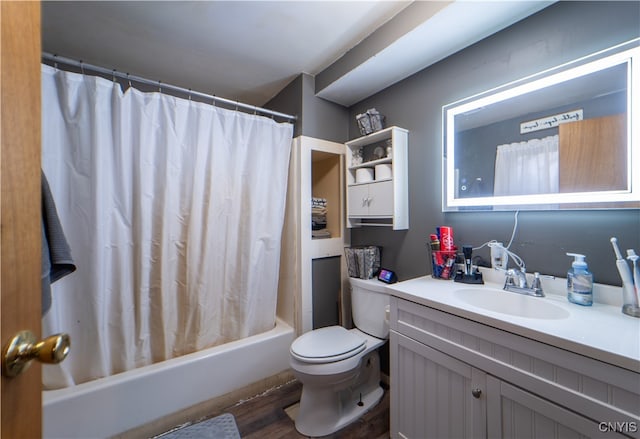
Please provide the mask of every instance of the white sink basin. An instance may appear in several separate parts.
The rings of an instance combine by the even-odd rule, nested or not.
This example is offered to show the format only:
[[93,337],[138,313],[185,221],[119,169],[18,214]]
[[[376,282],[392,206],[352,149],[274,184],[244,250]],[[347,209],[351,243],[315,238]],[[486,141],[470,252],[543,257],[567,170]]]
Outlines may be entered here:
[[544,298],[534,297],[492,288],[466,288],[454,291],[454,294],[458,299],[476,307],[499,313],[515,316],[536,319],[563,319],[569,317],[569,312]]

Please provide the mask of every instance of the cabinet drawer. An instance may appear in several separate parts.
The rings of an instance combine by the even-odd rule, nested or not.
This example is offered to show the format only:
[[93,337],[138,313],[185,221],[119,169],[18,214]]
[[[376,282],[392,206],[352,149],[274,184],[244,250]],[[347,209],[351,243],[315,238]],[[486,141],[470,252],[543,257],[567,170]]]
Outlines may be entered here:
[[[638,423],[640,419],[640,374],[587,357],[570,352],[533,340],[405,300],[391,297],[391,329],[480,369],[505,381],[512,383],[544,398],[566,407],[578,407],[580,413],[597,422],[617,421]],[[640,437],[637,432],[633,437]]]

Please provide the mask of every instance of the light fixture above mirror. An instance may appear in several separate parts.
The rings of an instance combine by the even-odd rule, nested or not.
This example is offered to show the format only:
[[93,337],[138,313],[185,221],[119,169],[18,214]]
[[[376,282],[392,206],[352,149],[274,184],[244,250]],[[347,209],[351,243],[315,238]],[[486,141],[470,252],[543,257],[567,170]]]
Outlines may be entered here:
[[640,126],[640,65],[640,38],[443,107],[443,211],[488,210],[541,210],[609,208],[640,208],[640,133],[634,133],[633,126]]

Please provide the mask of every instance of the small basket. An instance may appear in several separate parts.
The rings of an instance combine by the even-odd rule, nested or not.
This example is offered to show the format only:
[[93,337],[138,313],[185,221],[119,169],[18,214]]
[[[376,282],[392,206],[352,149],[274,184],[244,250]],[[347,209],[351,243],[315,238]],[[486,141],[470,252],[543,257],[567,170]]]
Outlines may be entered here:
[[430,250],[432,270],[432,277],[434,278],[447,280],[453,278],[455,274],[456,250]]
[[371,279],[376,275],[380,268],[380,247],[376,246],[363,246],[359,247],[348,247],[344,248],[346,259],[349,278],[350,277],[365,279]]
[[385,117],[374,108],[368,110],[364,113],[356,115],[356,118],[361,135],[367,135],[380,130],[384,129],[384,121]]

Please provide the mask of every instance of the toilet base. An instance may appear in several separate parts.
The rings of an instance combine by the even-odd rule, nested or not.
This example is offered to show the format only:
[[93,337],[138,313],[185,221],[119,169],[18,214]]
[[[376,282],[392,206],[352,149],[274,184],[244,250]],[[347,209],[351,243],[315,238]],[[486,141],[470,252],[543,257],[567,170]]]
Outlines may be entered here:
[[380,384],[380,369],[378,351],[373,351],[363,358],[360,367],[360,372],[356,380],[349,385],[342,388],[303,385],[302,393],[299,410],[295,422],[296,431],[306,436],[317,437],[329,435],[343,428],[358,419],[377,404],[382,398],[384,391]]

